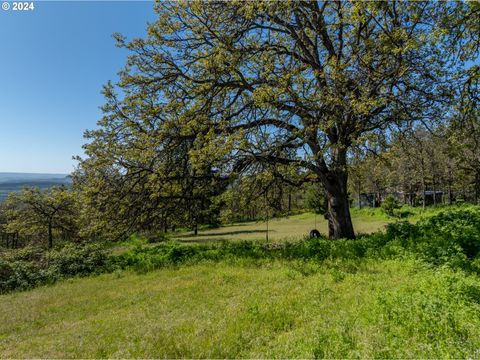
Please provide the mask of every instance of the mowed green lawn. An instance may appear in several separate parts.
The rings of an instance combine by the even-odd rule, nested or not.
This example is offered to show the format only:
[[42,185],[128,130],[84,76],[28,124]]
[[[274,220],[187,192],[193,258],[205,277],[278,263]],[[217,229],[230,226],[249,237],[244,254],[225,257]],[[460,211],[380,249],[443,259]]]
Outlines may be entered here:
[[7,358],[147,358],[176,357],[199,358],[244,358],[381,357],[423,358],[430,357],[478,358],[480,354],[480,308],[477,302],[468,300],[456,287],[461,276],[445,269],[431,270],[411,260],[363,260],[354,262],[285,262],[205,263],[173,269],[165,269],[142,275],[126,272],[64,281],[53,286],[0,296],[0,358]]
[[[174,237],[179,241],[196,243],[201,242],[232,240],[266,240],[267,224],[265,221],[257,221],[234,224],[229,226],[223,226],[216,229],[200,230],[196,237],[192,232],[181,233]],[[315,215],[311,213],[305,213],[303,214],[280,218],[271,219],[268,223],[268,233],[269,241],[288,240],[293,240],[302,238],[308,235],[310,231],[316,227],[322,234],[327,234],[328,230],[326,221],[322,215],[317,215],[315,220]],[[384,216],[372,215],[362,211],[352,211],[352,219],[356,233],[371,233],[383,229],[388,222]]]

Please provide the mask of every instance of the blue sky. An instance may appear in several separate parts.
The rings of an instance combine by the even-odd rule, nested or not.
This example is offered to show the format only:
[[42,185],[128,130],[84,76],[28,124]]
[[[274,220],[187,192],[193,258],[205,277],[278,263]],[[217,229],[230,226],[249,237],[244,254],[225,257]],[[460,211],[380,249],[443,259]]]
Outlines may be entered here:
[[105,1],[101,2],[85,1],[34,1],[34,11],[0,11],[0,172],[70,173],[75,165],[72,156],[82,154],[83,130],[93,128],[101,115],[99,108],[104,101],[100,93],[103,84],[110,80],[116,80],[118,72],[125,63],[126,51],[116,48],[111,35],[117,31],[131,38],[145,35],[146,23],[155,20],[152,1]]

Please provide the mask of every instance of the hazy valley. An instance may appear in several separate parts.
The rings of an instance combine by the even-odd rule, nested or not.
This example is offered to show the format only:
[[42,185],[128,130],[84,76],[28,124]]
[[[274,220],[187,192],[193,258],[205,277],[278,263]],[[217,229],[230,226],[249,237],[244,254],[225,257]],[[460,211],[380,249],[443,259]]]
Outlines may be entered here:
[[43,189],[58,185],[68,185],[71,183],[71,179],[65,174],[48,174],[26,173],[4,173],[0,172],[0,201],[4,201],[10,192],[16,192],[25,187],[38,187]]

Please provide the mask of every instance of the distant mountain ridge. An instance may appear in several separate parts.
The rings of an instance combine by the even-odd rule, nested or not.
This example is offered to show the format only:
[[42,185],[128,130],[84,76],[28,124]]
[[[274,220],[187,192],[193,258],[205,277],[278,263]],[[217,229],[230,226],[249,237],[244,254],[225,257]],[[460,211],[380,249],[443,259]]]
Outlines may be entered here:
[[68,174],[47,174],[25,173],[4,173],[0,172],[0,202],[4,200],[10,192],[17,192],[26,187],[38,187],[43,189],[55,186],[65,185],[66,186],[70,186],[72,181]]

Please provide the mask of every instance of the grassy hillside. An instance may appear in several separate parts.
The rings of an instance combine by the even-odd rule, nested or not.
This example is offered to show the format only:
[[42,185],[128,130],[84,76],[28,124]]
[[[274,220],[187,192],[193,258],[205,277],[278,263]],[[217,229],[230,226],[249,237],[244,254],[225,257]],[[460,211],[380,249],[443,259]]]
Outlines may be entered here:
[[[15,289],[61,280],[54,285],[38,287],[32,290],[0,295],[0,358],[131,358],[185,357],[190,358],[270,358],[274,357],[383,358],[478,358],[480,354],[480,207],[464,206],[412,214],[413,223],[390,224],[385,232],[362,236],[355,240],[335,240],[320,239],[270,243],[250,241],[210,242],[195,244],[172,242],[146,245],[137,239],[122,252],[101,256],[90,250],[80,250],[73,246],[51,251],[36,262],[27,262],[28,257],[39,257],[25,248],[0,269],[0,275],[11,274],[6,279]],[[378,210],[362,210],[354,214],[387,221]],[[83,278],[67,278],[77,274],[90,274],[97,271],[105,274]]]
[[[239,223],[214,229],[203,230],[196,236],[191,232],[182,233],[175,236],[176,239],[187,243],[229,240],[266,240],[267,223],[264,221],[251,222]],[[327,223],[322,215],[316,215],[316,221],[314,213],[305,213],[282,218],[278,218],[270,219],[268,223],[268,230],[269,240],[273,241],[299,239],[309,234],[310,230],[314,229],[316,223],[316,228],[323,234],[327,234]],[[372,215],[359,211],[353,212],[353,222],[357,233],[371,233],[383,229],[388,222],[393,220],[381,215],[379,211]]]
[[142,275],[125,272],[84,279],[70,280],[54,286],[3,296],[0,302],[0,358],[135,357],[245,357],[250,358],[273,357],[349,357],[478,357],[480,349],[480,314],[478,280],[446,269],[432,269],[412,260],[384,260],[380,261],[347,261],[319,263],[294,261],[258,263],[207,263],[175,269],[165,269]]

